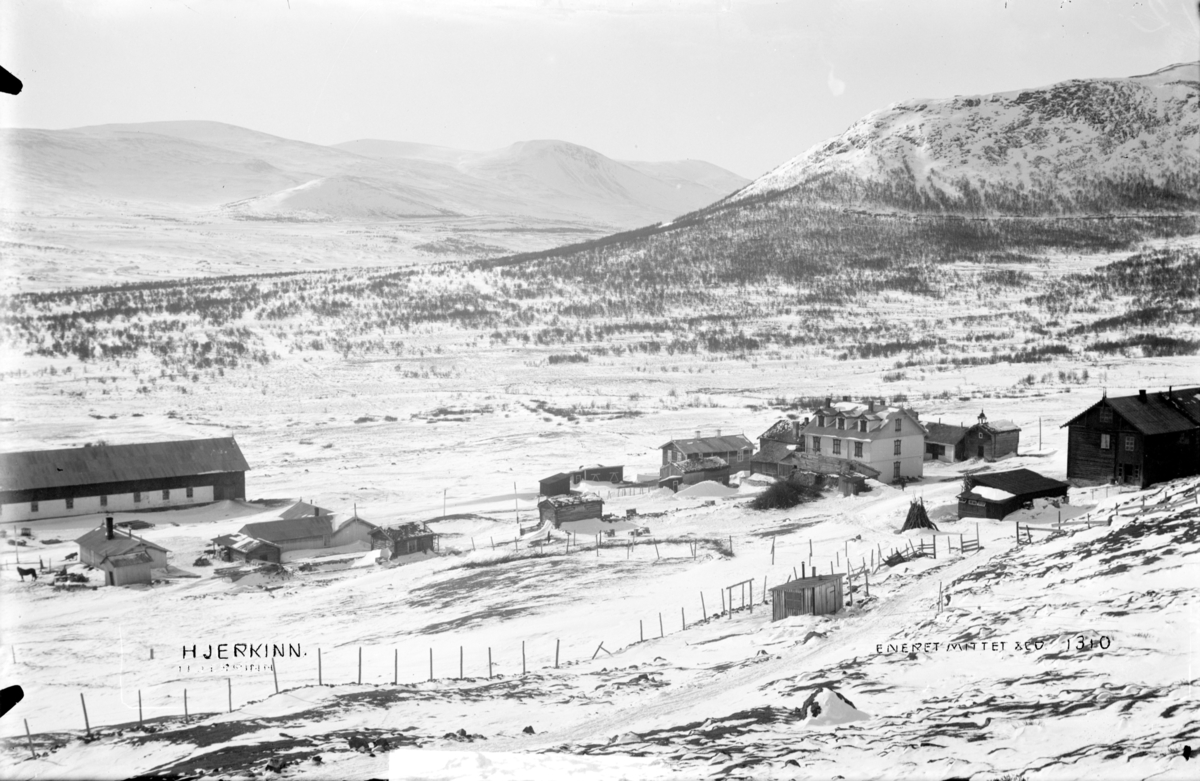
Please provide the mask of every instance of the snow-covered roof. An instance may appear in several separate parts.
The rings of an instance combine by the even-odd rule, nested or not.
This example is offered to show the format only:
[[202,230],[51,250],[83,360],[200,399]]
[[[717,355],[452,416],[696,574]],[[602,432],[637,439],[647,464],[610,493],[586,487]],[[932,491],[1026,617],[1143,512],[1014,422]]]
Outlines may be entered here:
[[598,495],[593,493],[579,493],[573,494],[560,495],[543,499],[539,505],[548,503],[556,507],[562,507],[595,502],[603,502],[602,498]]
[[1015,497],[1016,495],[1000,489],[983,486],[976,486],[970,491],[984,500],[991,501],[1006,501]]

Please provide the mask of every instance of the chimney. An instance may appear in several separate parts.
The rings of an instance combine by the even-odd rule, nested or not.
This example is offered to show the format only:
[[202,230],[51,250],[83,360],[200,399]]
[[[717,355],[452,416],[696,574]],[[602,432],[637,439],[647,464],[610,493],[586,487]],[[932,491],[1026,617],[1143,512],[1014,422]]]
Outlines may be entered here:
[[801,425],[799,420],[793,420],[792,423],[792,429],[793,437],[798,440],[800,435],[800,431]]
[[109,516],[105,518],[106,524],[106,539],[111,540],[114,538],[114,521],[113,517]]
[[1147,397],[1147,393],[1145,389],[1139,389],[1139,401],[1144,404],[1148,401]]
[[832,405],[832,398],[831,396],[827,396],[825,402],[825,406],[827,407],[831,407]]
[[695,438],[699,439],[700,437],[701,439],[701,431],[699,430],[695,430]]
[[868,401],[868,412],[872,412],[873,414],[875,407],[875,403],[874,399],[872,399]]
[[841,398],[843,402],[850,402],[851,400],[851,396],[847,395],[845,395]]
[[719,437],[721,436],[721,429],[716,429],[716,436]]

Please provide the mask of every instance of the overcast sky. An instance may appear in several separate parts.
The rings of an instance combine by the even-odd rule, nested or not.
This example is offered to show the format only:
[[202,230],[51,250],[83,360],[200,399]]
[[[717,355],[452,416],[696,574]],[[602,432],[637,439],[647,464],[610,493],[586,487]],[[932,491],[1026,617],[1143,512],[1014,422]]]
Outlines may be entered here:
[[704,159],[748,177],[759,175],[845,128],[865,114],[895,101],[1036,87],[1071,78],[1121,76],[1150,72],[1172,63],[1200,59],[1200,29],[1195,0],[956,0],[917,2],[882,0],[511,0],[489,3],[466,0],[139,0],[69,1],[7,0],[0,9],[0,62],[26,83],[20,97],[0,95],[0,125],[11,127],[63,128],[105,123],[181,119],[216,120],[319,144],[375,137],[482,150],[530,139],[564,139],[621,160]]

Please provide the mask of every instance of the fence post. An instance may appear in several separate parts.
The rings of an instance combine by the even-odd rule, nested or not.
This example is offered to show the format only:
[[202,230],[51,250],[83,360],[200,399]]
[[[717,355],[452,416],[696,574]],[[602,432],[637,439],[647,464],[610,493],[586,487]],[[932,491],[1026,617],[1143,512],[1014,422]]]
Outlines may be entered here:
[[660,560],[661,556],[658,548],[656,539],[652,540],[656,553],[656,560]]
[[232,713],[232,693],[231,678],[227,678],[228,696],[228,708],[230,713]]
[[89,723],[86,707],[86,702],[83,694],[81,691],[80,695],[82,708],[85,721],[85,727],[87,735],[90,739],[91,736],[90,729],[90,721]]
[[660,626],[660,638],[665,636],[663,625],[662,613],[660,611],[658,615]]
[[703,593],[701,590],[700,594],[702,603],[702,616],[704,621],[707,621],[707,615],[705,602]]
[[979,530],[979,524],[980,523],[976,522],[976,542],[977,546],[981,547],[980,541]]
[[734,551],[733,547],[732,538],[730,534],[729,539],[729,541],[730,555],[733,556]]
[[459,678],[461,681],[464,677],[464,648],[460,644],[460,673]]
[[643,620],[639,618],[639,642],[644,642]]
[[681,631],[686,630],[686,620],[685,609],[681,606]]
[[398,649],[394,649],[394,670],[393,685],[398,685]]
[[433,650],[430,646],[429,653],[429,681],[434,681],[433,670]]
[[807,577],[806,572],[806,563],[802,562],[800,566],[801,568],[801,576],[800,576],[802,579]]
[[362,647],[360,646],[358,650],[358,684],[361,685],[362,679]]
[[810,561],[813,557],[813,544],[811,539],[810,537],[809,544],[810,552],[809,557]]
[[723,588],[720,592],[722,601],[722,612],[725,612],[726,608],[725,601],[725,591]]
[[522,644],[522,676],[526,675],[526,661],[525,642],[523,639]]
[[749,597],[748,606],[749,612],[752,613],[753,611],[753,606],[754,602],[753,597],[753,580],[749,580],[748,585]]
[[599,652],[603,647],[603,642],[601,641],[593,655],[592,660],[594,660],[598,654]]
[[322,652],[320,648],[318,648],[318,681],[319,685],[323,685],[322,664]]
[[869,592],[869,572],[864,572],[865,584],[865,594],[868,599],[870,595]]
[[764,575],[763,596],[764,601],[764,605],[766,604],[767,586],[767,577],[768,576]]
[[184,708],[185,724],[189,723],[188,702],[187,694],[187,690],[185,687],[183,691],[184,695]]
[[492,677],[493,666],[492,657],[492,650],[490,646],[488,649],[488,679],[490,680]]
[[27,733],[27,739],[31,753],[31,758],[36,760],[36,753],[34,749],[30,732],[27,719],[23,719],[26,733]]
[[771,561],[771,565],[774,566],[775,564],[775,537],[776,536],[772,535]]
[[560,643],[560,639],[556,639],[556,647],[555,666],[556,670],[559,666],[559,659]]
[[143,721],[142,706],[142,701],[141,692],[139,688],[138,693],[138,700],[139,720],[138,718],[139,727],[142,726]]
[[939,596],[938,601],[937,612],[940,613],[944,599],[943,601],[943,588],[942,583],[943,582],[939,581]]
[[278,682],[275,661],[274,657],[272,657],[272,670],[274,682],[275,689],[275,693],[278,694],[279,692]]

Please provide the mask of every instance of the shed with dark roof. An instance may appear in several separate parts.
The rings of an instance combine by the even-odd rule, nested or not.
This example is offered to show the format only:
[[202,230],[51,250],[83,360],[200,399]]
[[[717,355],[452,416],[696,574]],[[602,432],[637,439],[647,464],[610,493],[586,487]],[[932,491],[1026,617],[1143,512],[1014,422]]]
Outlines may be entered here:
[[542,500],[538,503],[539,516],[543,524],[552,524],[556,529],[562,522],[603,518],[603,499],[595,493],[579,493],[574,494],[550,497]]
[[1017,469],[1003,472],[974,474],[966,477],[967,485],[958,497],[958,518],[971,517],[1000,519],[1039,498],[1052,498],[1066,500],[1069,488],[1069,483],[1049,478],[1027,469]]
[[233,437],[117,445],[103,445],[47,450],[0,453],[0,520],[22,520],[106,512],[146,510],[229,499],[245,499],[245,473],[250,468]]
[[947,462],[957,462],[966,459],[964,440],[970,427],[945,424],[938,422],[926,422],[925,451],[927,460],[937,460]]

